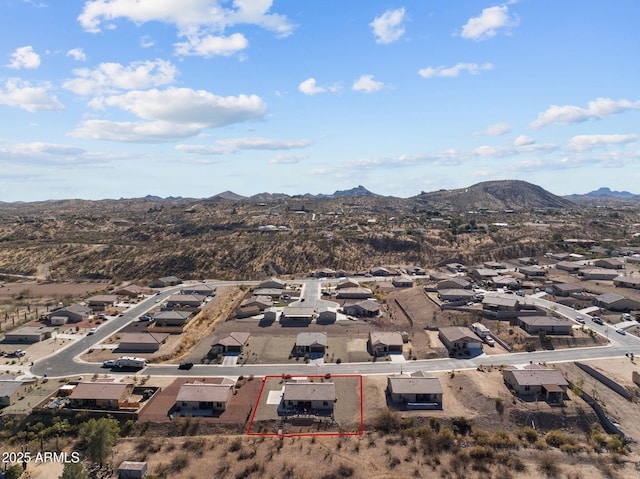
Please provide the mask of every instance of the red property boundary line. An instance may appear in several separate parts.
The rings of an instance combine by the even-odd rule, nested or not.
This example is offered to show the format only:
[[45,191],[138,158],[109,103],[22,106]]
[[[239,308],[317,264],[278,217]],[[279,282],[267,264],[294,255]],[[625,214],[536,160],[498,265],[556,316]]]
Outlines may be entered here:
[[246,434],[250,436],[294,437],[316,437],[321,436],[325,437],[362,436],[364,432],[363,395],[363,382],[362,375],[340,374],[342,375],[307,375],[306,378],[323,378],[327,379],[334,378],[358,378],[359,382],[360,408],[360,422],[358,432],[342,433],[297,433],[289,434],[269,433],[259,433],[251,432],[255,418],[264,390],[267,380],[271,378],[288,379],[295,377],[291,375],[267,376],[263,377],[263,381],[258,398],[251,416]]

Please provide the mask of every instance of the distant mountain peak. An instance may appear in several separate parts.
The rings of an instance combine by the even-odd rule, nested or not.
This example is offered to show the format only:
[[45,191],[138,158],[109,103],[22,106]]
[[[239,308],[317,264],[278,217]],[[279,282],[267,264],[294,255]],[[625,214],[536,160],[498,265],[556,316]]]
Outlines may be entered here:
[[223,192],[218,194],[211,197],[211,199],[218,199],[234,201],[246,199],[246,197],[235,193],[231,191],[225,191]]
[[380,196],[368,190],[362,185],[358,185],[357,187],[346,190],[338,190],[333,193],[332,197],[349,197],[370,196]]
[[625,198],[638,198],[640,195],[633,194],[627,191],[613,191],[608,187],[601,187],[598,189],[593,191],[586,194],[585,196],[594,197],[604,197]]

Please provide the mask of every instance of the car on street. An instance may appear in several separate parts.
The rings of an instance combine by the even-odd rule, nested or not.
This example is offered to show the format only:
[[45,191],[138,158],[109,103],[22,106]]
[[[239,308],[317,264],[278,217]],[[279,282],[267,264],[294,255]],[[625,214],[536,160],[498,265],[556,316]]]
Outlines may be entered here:
[[91,335],[95,334],[98,330],[98,328],[92,328],[88,331],[87,335]]
[[581,316],[576,316],[575,320],[579,323],[584,324],[585,324],[585,319]]
[[184,362],[179,364],[178,369],[183,370],[189,370],[193,367],[193,363],[191,362]]
[[102,367],[105,368],[114,368],[116,365],[116,361],[114,360],[106,360],[105,362],[104,360]]
[[603,324],[604,324],[603,320],[598,316],[593,316],[592,319],[594,323],[602,325]]
[[623,329],[619,328],[615,330],[617,331],[616,332],[622,335],[626,335],[626,331]]

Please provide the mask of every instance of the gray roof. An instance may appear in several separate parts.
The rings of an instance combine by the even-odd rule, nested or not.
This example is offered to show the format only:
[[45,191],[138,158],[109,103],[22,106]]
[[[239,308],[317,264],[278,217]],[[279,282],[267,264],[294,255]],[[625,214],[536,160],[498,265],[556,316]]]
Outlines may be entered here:
[[551,385],[568,386],[568,382],[563,376],[561,372],[555,369],[521,369],[507,368],[505,372],[509,371],[520,386],[530,386]]
[[436,377],[422,377],[400,376],[388,376],[388,382],[391,392],[397,394],[443,394],[443,389],[441,383]]
[[165,342],[170,335],[169,333],[141,332],[129,332],[124,334],[120,340],[120,344],[125,343],[148,344],[161,344]]
[[447,327],[439,328],[439,333],[444,337],[451,343],[456,342],[461,340],[465,340],[468,342],[483,343],[470,329],[466,327],[461,327],[453,326],[451,327]]
[[131,384],[110,382],[81,382],[76,387],[69,397],[71,399],[86,399],[109,400],[118,400],[122,397],[128,386],[132,386]]
[[393,346],[403,345],[403,341],[402,336],[399,332],[375,332],[371,331],[370,334],[370,340],[372,345],[374,346],[379,344],[384,345],[395,345]]
[[161,311],[153,315],[154,319],[180,319],[185,320],[191,317],[193,313],[186,311]]
[[243,346],[248,340],[251,334],[247,332],[232,332],[226,335],[216,336],[213,341],[212,345],[233,346]]
[[600,295],[595,298],[598,302],[606,304],[609,304],[617,302],[625,299],[625,297],[616,293],[607,293]]
[[333,401],[336,399],[335,392],[335,384],[330,382],[319,383],[311,382],[290,382],[285,384],[283,396],[284,400],[301,401],[309,401],[313,400],[326,401]]
[[283,308],[284,318],[299,317],[306,317],[311,318],[315,313],[315,309],[312,307],[303,307],[290,306]]
[[547,327],[568,326],[572,326],[573,324],[570,320],[548,316],[519,316],[518,320],[523,323],[532,326]]
[[187,402],[227,402],[232,392],[232,386],[227,384],[197,383],[186,383],[181,386],[176,399],[177,403],[182,401]]
[[22,385],[22,381],[16,380],[0,380],[0,397],[7,397],[13,395],[18,389]]

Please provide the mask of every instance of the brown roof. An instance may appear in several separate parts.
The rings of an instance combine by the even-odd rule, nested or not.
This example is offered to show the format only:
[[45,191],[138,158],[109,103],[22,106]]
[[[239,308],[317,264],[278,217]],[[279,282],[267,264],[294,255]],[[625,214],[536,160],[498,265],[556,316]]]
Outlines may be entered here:
[[323,383],[303,382],[291,382],[285,384],[284,391],[284,400],[303,401],[319,400],[322,401],[334,401],[336,397],[335,394],[335,384],[328,382]]
[[394,346],[403,345],[403,341],[402,336],[399,332],[370,332],[370,340],[372,345],[374,346],[379,344],[391,346],[392,345]]
[[85,399],[108,400],[119,400],[125,392],[132,384],[116,382],[81,382],[76,387],[69,397],[71,399]]
[[193,402],[227,402],[232,394],[232,386],[227,384],[212,384],[195,382],[197,383],[186,383],[181,386],[177,396],[176,401]]
[[504,371],[512,374],[519,386],[536,386],[543,385],[547,386],[553,384],[561,386],[568,386],[568,382],[564,377],[561,372],[555,369],[519,369],[509,368]]
[[451,343],[456,342],[461,340],[465,340],[468,342],[472,342],[483,343],[469,328],[465,327],[458,327],[454,326],[452,327],[445,327],[439,328],[439,333]]

